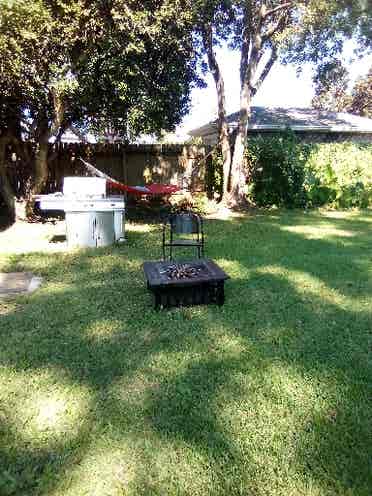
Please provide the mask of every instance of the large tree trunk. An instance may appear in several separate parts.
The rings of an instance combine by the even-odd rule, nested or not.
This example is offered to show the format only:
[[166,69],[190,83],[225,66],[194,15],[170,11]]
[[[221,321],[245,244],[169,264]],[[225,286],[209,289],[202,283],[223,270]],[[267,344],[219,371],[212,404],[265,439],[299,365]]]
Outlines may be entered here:
[[56,142],[58,143],[67,127],[68,123],[65,119],[65,103],[62,98],[60,93],[51,89],[49,96],[53,106],[54,116],[52,122],[48,121],[46,114],[40,117],[38,124],[36,133],[38,140],[35,157],[35,175],[32,188],[31,193],[26,205],[26,212],[27,216],[31,221],[34,217],[34,209],[35,203],[34,196],[42,193],[48,179],[48,162],[49,140],[52,136],[56,136]]
[[9,142],[9,137],[3,135],[0,139],[0,193],[8,211],[8,216],[11,223],[15,221],[16,214],[15,205],[15,195],[8,178],[6,169],[7,165],[6,156],[6,149]]
[[231,157],[231,146],[229,138],[229,129],[226,114],[226,104],[224,82],[223,77],[214,52],[213,50],[212,27],[208,24],[203,31],[203,42],[207,55],[209,68],[214,80],[217,92],[218,114],[218,128],[219,144],[221,147],[223,162],[223,200],[225,200],[230,189]]
[[230,190],[227,200],[230,207],[243,207],[247,206],[246,189],[246,185],[245,156],[246,132],[239,130],[236,135],[234,147],[234,151],[231,170],[231,192]]
[[48,155],[48,139],[44,137],[38,144],[35,156],[35,176],[34,185],[32,189],[32,194],[36,195],[41,193],[45,185],[48,178],[48,161],[47,163]]
[[40,137],[37,145],[35,157],[35,174],[32,188],[31,189],[30,196],[27,201],[26,208],[26,214],[28,219],[32,220],[34,216],[35,201],[33,197],[35,195],[41,194],[46,184],[48,177],[48,158],[49,140],[50,134],[49,130],[44,130]]
[[[0,132],[0,193],[8,211],[8,221],[13,222],[18,219],[19,203],[16,199],[16,195],[7,174],[7,166],[9,166],[9,157],[6,148],[11,147],[12,153],[16,153],[17,157],[22,156],[23,147],[21,137],[22,131],[20,114],[21,116],[21,104],[17,105],[17,101],[12,99],[12,100],[8,106],[6,98],[4,107],[5,113],[3,123],[2,132]],[[15,167],[15,163],[11,165]]]
[[228,202],[231,207],[243,207],[247,206],[246,189],[247,177],[245,165],[245,151],[247,134],[248,120],[250,112],[251,96],[251,91],[248,82],[243,80],[240,101],[240,111],[238,128],[235,139],[231,171],[231,191],[229,194]]
[[222,198],[224,202],[227,196],[230,189],[231,160],[231,148],[229,136],[228,126],[226,122],[226,126],[225,124],[221,126],[220,139],[221,149],[223,161],[223,194]]

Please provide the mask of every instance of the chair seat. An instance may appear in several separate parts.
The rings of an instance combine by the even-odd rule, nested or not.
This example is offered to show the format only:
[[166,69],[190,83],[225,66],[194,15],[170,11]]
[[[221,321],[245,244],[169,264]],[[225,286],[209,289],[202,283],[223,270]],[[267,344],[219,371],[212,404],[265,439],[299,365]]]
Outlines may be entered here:
[[172,246],[202,246],[202,242],[200,241],[184,239],[175,239],[171,242],[173,243],[166,243],[163,245],[167,247]]

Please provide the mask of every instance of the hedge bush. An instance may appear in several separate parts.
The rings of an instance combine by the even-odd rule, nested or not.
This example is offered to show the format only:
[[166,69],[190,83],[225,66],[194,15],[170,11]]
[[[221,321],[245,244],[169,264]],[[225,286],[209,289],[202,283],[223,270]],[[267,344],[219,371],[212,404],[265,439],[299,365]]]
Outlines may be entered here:
[[345,142],[339,143],[305,144],[298,141],[293,133],[287,132],[274,137],[249,138],[246,155],[250,181],[248,188],[248,194],[250,198],[256,205],[266,207],[275,205],[281,207],[291,208],[304,206],[311,207],[329,205],[338,208],[358,207],[363,208],[372,206],[372,144],[368,144]]
[[362,208],[372,206],[372,144],[344,143],[334,143],[313,145],[305,166],[305,188],[309,206],[318,206],[328,204],[341,208],[357,207]]
[[305,166],[308,154],[307,148],[300,145],[292,133],[288,133],[269,138],[260,137],[249,140],[246,155],[250,180],[249,195],[258,206],[268,206],[275,205],[289,208],[306,206],[306,198],[304,186],[305,180]]

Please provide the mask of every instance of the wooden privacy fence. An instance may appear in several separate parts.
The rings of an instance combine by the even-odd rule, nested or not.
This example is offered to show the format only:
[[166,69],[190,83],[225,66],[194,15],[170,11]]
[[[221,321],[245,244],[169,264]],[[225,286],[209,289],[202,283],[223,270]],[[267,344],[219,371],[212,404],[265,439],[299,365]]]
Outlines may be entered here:
[[[167,184],[174,184],[192,191],[204,191],[206,170],[211,159],[208,155],[210,150],[208,146],[185,145],[157,145],[95,144],[72,144],[63,143],[55,145],[50,143],[48,158],[48,180],[44,193],[50,193],[62,190],[63,177],[74,175],[88,175],[84,166],[78,158],[82,157],[107,174],[120,181],[131,186],[155,182]],[[22,196],[33,175],[33,160],[26,163],[18,156],[15,161],[13,153],[13,163],[10,158],[7,170],[17,196]],[[31,143],[26,145],[32,148]]]

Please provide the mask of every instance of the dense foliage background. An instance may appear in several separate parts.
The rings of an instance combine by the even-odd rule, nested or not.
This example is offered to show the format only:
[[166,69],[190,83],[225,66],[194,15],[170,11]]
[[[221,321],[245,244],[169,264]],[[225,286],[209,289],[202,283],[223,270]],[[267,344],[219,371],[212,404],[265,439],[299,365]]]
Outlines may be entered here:
[[306,197],[304,187],[306,162],[309,152],[309,148],[298,143],[294,134],[288,133],[272,137],[260,137],[250,140],[246,151],[247,165],[249,172],[250,183],[248,188],[250,199],[259,206],[269,206],[274,205],[288,207],[303,207],[306,203]]
[[308,204],[314,206],[328,204],[342,208],[356,207],[365,208],[372,205],[372,144],[360,144],[343,142],[317,145],[312,145],[305,167],[305,181],[304,186]]
[[[250,202],[260,207],[269,207],[273,206],[290,208],[315,207],[327,205],[337,208],[366,208],[372,206],[372,144],[347,142],[306,144],[299,141],[294,134],[289,131],[272,137],[261,137],[249,138],[246,150],[246,162],[248,182],[247,191]],[[216,193],[221,193],[221,155],[214,153],[212,169],[207,175],[207,189],[213,189]]]

